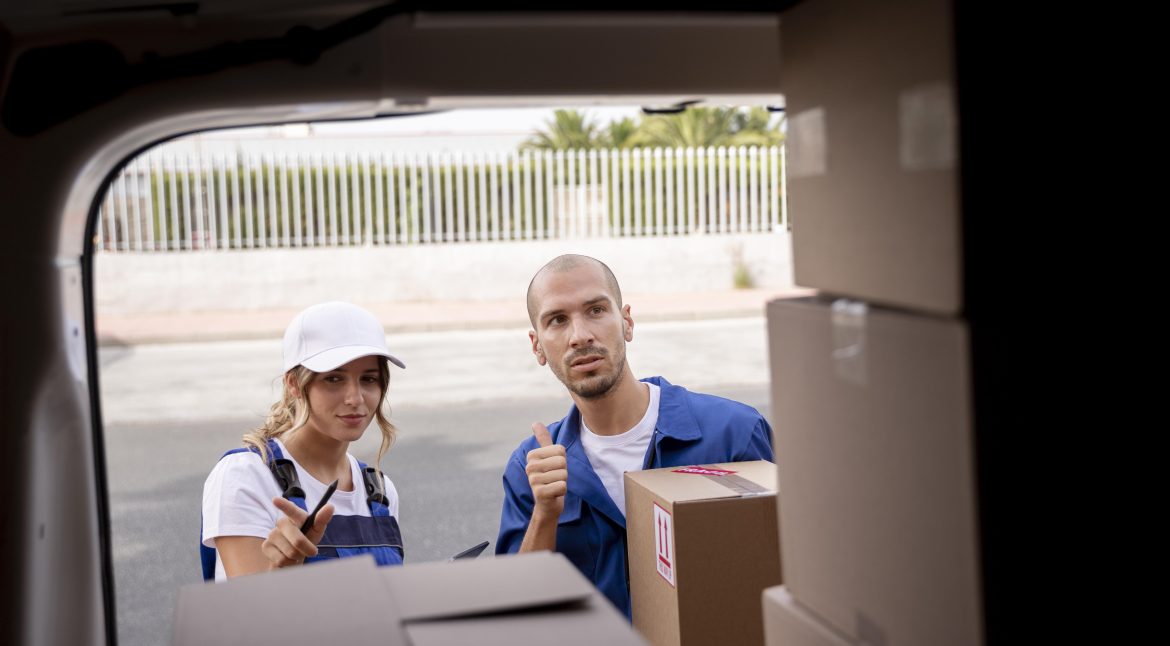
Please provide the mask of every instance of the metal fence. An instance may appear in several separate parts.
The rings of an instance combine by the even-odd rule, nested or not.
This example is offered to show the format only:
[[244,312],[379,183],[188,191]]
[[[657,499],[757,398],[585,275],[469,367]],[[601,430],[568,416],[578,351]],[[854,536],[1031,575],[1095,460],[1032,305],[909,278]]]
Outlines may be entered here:
[[722,147],[468,153],[397,154],[393,152],[185,155],[150,152],[133,160],[110,185],[101,206],[94,246],[103,251],[162,251],[452,243],[492,241],[768,232],[787,226],[783,147]]

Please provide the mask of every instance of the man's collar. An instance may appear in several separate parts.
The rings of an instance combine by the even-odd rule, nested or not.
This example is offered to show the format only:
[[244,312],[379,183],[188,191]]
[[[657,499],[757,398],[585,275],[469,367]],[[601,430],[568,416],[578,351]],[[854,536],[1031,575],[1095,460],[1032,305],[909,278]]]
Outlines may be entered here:
[[656,376],[640,380],[658,385],[660,389],[659,408],[657,430],[665,436],[678,440],[696,440],[702,437],[701,431],[690,408],[687,396],[688,391],[683,387],[672,385],[664,377]]
[[[641,379],[640,381],[657,385],[660,389],[660,393],[657,429],[661,434],[673,439],[686,441],[700,439],[702,434],[693,414],[686,396],[688,391],[682,387],[673,385],[660,375]],[[580,434],[581,414],[575,403],[571,407],[561,431],[560,443],[568,447],[576,442]]]

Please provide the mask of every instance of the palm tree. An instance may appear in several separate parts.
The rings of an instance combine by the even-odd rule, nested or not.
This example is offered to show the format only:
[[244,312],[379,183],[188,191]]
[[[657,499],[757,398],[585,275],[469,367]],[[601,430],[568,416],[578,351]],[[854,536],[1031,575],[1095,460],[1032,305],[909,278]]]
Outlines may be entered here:
[[521,145],[521,150],[563,150],[603,148],[662,147],[762,146],[780,145],[785,137],[778,124],[770,125],[772,118],[766,109],[758,107],[747,109],[720,107],[695,107],[678,114],[649,116],[641,119],[625,118],[602,126],[591,120],[584,111],[571,109],[558,109],[544,127]]
[[606,125],[604,130],[598,138],[597,143],[604,148],[627,148],[637,145],[637,136],[640,124],[632,118],[627,117],[617,121],[611,122]]
[[636,145],[651,147],[687,147],[777,145],[784,139],[778,125],[769,127],[770,115],[764,108],[751,108],[746,111],[734,108],[714,107],[695,107],[678,114],[649,116],[645,119],[636,137]]
[[559,109],[554,112],[553,120],[546,121],[544,130],[536,132],[533,137],[521,144],[521,150],[554,150],[587,149],[596,147],[599,130],[598,124],[589,120],[584,111]]
[[765,108],[753,107],[745,111],[739,111],[736,116],[736,132],[760,136],[757,144],[769,146],[782,144],[784,139],[784,132],[780,129],[783,121],[783,116],[773,125],[768,125],[773,117]]

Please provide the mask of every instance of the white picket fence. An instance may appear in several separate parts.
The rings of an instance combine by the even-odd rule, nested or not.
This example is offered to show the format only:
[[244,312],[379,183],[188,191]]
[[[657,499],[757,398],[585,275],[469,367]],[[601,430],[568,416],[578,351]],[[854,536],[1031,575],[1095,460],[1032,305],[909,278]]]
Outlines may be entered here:
[[469,153],[396,154],[392,152],[280,154],[183,155],[149,152],[131,161],[109,186],[100,208],[94,247],[107,252],[126,252],[452,243],[517,240],[771,232],[787,227],[783,147],[719,147]]

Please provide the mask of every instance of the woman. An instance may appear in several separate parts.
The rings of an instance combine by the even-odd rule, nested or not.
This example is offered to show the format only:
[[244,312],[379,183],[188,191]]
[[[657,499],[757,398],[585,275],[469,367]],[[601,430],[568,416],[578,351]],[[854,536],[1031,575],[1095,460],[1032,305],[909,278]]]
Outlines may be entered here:
[[[388,352],[383,327],[372,313],[346,302],[329,302],[308,307],[294,318],[284,334],[282,396],[271,408],[265,424],[243,437],[244,447],[226,453],[204,483],[202,545],[204,577],[218,580],[324,559],[371,553],[380,565],[402,564],[403,552],[397,519],[398,499],[393,483],[375,467],[367,467],[348,453],[349,444],[359,439],[373,420],[383,436],[377,457],[379,462],[394,440],[396,430],[387,418],[386,395],[390,375],[388,361],[403,369],[405,364]],[[300,529],[333,481],[337,481],[336,492],[304,533]]]

